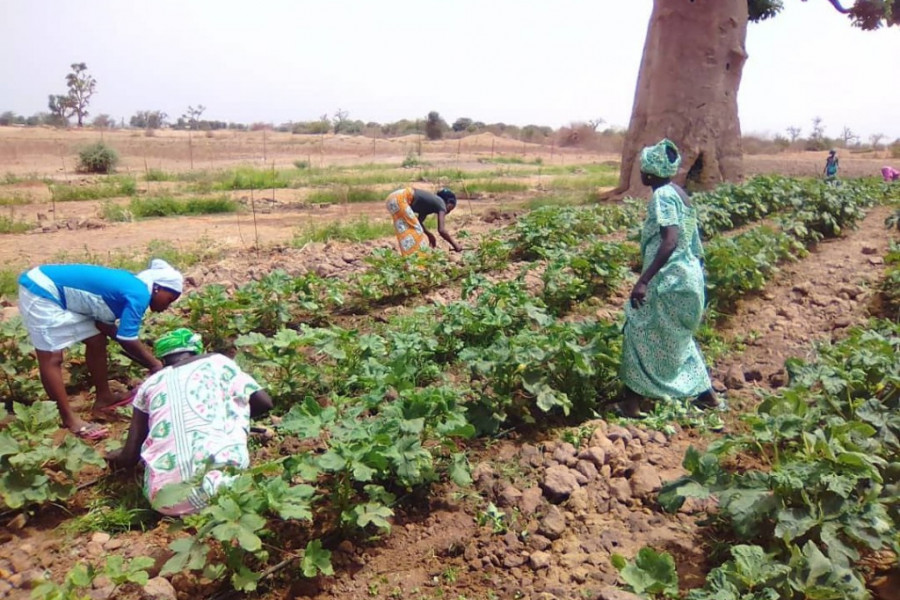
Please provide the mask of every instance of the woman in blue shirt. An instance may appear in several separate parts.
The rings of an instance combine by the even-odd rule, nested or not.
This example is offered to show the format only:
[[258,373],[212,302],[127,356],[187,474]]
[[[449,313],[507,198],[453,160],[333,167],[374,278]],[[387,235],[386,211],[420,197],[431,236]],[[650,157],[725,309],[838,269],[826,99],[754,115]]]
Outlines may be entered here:
[[95,411],[110,407],[117,402],[108,386],[107,338],[114,338],[127,354],[154,373],[163,367],[138,337],[143,316],[148,308],[160,313],[179,297],[183,288],[183,276],[163,260],[154,259],[148,269],[136,275],[123,270],[91,265],[44,265],[22,274],[19,279],[19,307],[22,319],[36,350],[42,384],[51,399],[57,403],[64,426],[83,439],[100,439],[107,436],[106,428],[84,421],[71,409],[66,392],[62,374],[63,351],[75,343],[83,341],[86,347],[86,361],[92,383],[96,389]]

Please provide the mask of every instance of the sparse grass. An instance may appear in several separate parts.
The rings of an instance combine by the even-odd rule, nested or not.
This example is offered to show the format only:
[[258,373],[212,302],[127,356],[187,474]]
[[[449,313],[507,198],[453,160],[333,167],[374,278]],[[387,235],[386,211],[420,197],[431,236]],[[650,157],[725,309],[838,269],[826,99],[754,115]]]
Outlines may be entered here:
[[136,181],[131,177],[110,177],[101,183],[90,185],[54,184],[49,186],[54,201],[59,202],[94,200],[125,196],[133,196],[136,192]]
[[470,194],[481,193],[501,193],[522,192],[527,191],[529,186],[525,183],[506,181],[486,181],[482,182],[474,182],[466,185],[465,188]]
[[479,163],[490,164],[505,164],[528,165],[543,165],[543,159],[539,157],[531,160],[521,157],[513,156],[511,157],[505,157],[483,158],[479,159]]
[[565,206],[580,205],[588,203],[591,199],[591,195],[583,194],[579,195],[573,194],[566,194],[562,195],[556,194],[551,195],[544,195],[538,196],[529,200],[522,206],[529,211],[548,206]]
[[160,169],[148,169],[145,175],[144,180],[150,182],[158,182],[173,181],[177,180],[177,174],[166,172]]
[[547,187],[554,190],[588,190],[603,187],[610,187],[615,186],[618,182],[618,174],[610,173],[597,173],[580,176],[572,176],[552,179]]
[[89,502],[87,512],[68,521],[64,526],[66,533],[75,534],[102,532],[113,534],[128,531],[136,528],[144,531],[158,521],[160,517],[152,510],[143,495],[140,485],[133,481],[127,482],[112,482],[97,490],[98,496]]
[[332,168],[309,170],[291,182],[292,187],[336,185],[343,185],[358,186],[395,184],[405,179],[403,172],[389,165],[364,165],[360,167],[346,168],[330,167]]
[[419,178],[419,181],[434,181],[442,179],[447,180],[463,180],[476,179],[484,177],[484,172],[465,171],[458,169],[424,169]]
[[285,188],[289,186],[289,180],[285,178],[282,172],[272,169],[259,169],[251,167],[239,167],[234,170],[225,174],[224,178],[217,183],[213,185],[213,189],[222,190],[257,189]]
[[34,198],[29,194],[21,194],[15,193],[8,196],[0,196],[0,206],[13,206],[29,204],[33,202]]
[[0,215],[0,234],[10,234],[23,233],[34,228],[34,225],[21,221],[15,219],[11,217]]
[[147,218],[187,215],[216,214],[236,212],[239,207],[238,203],[227,197],[203,197],[177,198],[170,196],[151,196],[143,198],[133,198],[127,206],[120,205],[110,202],[103,205],[101,209],[101,215],[105,220],[113,222],[124,222]]
[[12,299],[17,297],[18,283],[18,278],[21,272],[21,269],[10,268],[6,268],[0,269],[0,297],[4,297]]
[[136,272],[146,269],[151,258],[162,258],[178,269],[183,269],[212,258],[218,254],[215,243],[211,238],[202,237],[189,246],[180,248],[167,240],[151,240],[144,251],[95,253],[90,251],[86,246],[81,252],[72,252],[66,251],[56,254],[50,262],[62,264],[71,264],[75,263],[99,265]]
[[334,188],[336,189],[315,191],[307,198],[307,202],[314,204],[325,204],[332,203],[337,204],[367,202],[373,202],[383,200],[387,195],[369,188],[351,187],[342,189],[339,187]]
[[301,247],[310,242],[323,242],[337,240],[355,242],[359,242],[391,236],[394,232],[392,224],[388,220],[371,222],[367,217],[355,221],[343,223],[332,223],[322,226],[311,226],[304,229],[298,229],[292,241],[293,247]]
[[10,172],[6,172],[3,178],[2,183],[6,185],[13,185],[21,183],[36,183],[45,181],[45,178],[40,177],[36,172],[29,173],[24,176],[20,176]]

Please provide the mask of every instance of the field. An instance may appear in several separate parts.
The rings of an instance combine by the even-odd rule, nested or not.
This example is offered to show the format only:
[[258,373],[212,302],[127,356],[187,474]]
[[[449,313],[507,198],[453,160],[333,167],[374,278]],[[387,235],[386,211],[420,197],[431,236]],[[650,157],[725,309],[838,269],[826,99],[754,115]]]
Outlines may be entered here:
[[[340,599],[630,598],[612,585],[656,599],[691,592],[690,598],[898,598],[898,454],[900,230],[884,226],[900,202],[900,188],[875,181],[882,157],[842,157],[842,184],[834,188],[815,180],[823,155],[747,156],[748,183],[696,196],[705,242],[709,315],[699,340],[728,410],[704,414],[680,402],[663,402],[641,422],[617,418],[608,406],[622,394],[617,372],[623,304],[641,263],[632,237],[644,214],[640,202],[597,204],[596,192],[616,184],[618,158],[481,136],[438,142],[227,132],[187,139],[187,132],[104,132],[123,160],[115,176],[75,175],[74,151],[99,133],[0,128],[1,259],[0,389],[14,412],[0,433],[0,598],[66,598],[149,598],[145,584],[181,598],[226,598],[236,588],[250,597]],[[199,516],[177,521],[153,514],[141,496],[139,476],[106,472],[98,455],[122,443],[129,410],[112,419],[110,439],[90,447],[57,430],[55,408],[47,406],[14,304],[15,276],[29,266],[50,261],[88,261],[138,270],[150,256],[163,256],[184,270],[189,289],[169,314],[148,317],[145,338],[179,323],[201,331],[209,348],[233,356],[271,391],[277,409],[263,421],[274,433],[252,441],[253,468]],[[388,192],[404,185],[453,188],[463,200],[447,222],[466,250],[461,254],[438,251],[411,262],[400,260],[382,202]],[[82,349],[68,353],[69,387],[77,408],[90,407]],[[143,374],[111,346],[111,375],[120,389],[138,383]]]

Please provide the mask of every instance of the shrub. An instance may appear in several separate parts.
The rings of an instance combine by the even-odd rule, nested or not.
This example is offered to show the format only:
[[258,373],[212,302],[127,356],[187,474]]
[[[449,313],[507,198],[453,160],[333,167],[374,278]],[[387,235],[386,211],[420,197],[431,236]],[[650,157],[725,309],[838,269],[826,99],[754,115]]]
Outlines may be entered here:
[[109,173],[113,172],[118,162],[119,158],[117,153],[114,149],[102,142],[98,142],[82,149],[79,153],[79,160],[77,168],[78,172],[97,173]]

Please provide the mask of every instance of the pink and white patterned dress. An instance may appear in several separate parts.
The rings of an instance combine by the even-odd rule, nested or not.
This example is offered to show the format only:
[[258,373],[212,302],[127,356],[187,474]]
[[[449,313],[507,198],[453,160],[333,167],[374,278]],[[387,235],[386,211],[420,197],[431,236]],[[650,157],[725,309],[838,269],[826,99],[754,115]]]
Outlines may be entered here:
[[[149,432],[141,448],[141,457],[144,463],[144,493],[156,511],[169,515],[182,515],[196,512],[203,508],[221,485],[230,483],[234,478],[221,470],[224,466],[243,470],[249,466],[248,438],[250,419],[249,397],[262,388],[232,360],[220,354],[212,354],[184,364],[165,368],[153,375],[141,385],[134,399],[134,409],[148,414]],[[153,500],[164,486],[186,482],[197,484],[184,500],[170,506],[157,506]]]

